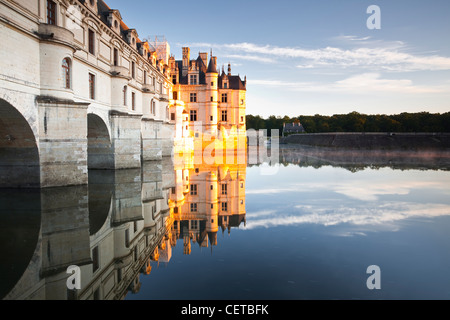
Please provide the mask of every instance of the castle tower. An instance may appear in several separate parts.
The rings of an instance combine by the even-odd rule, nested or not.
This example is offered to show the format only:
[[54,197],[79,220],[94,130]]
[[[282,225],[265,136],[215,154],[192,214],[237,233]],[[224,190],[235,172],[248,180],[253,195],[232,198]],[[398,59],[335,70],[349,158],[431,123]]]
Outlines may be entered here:
[[205,75],[206,87],[207,87],[206,102],[205,107],[206,105],[206,125],[204,129],[208,132],[213,136],[217,135],[218,113],[218,77],[219,75],[217,69],[217,58],[212,56],[212,51],[211,53],[211,58],[209,62],[208,68]]

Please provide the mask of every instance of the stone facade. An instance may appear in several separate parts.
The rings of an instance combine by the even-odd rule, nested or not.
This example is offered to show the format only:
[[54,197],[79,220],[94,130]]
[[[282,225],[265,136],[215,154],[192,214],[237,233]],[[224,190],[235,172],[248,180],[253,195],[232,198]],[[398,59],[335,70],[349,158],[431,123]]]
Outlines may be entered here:
[[242,149],[246,144],[245,112],[246,104],[246,80],[231,74],[230,64],[227,73],[218,71],[217,58],[211,55],[208,63],[208,53],[200,53],[196,60],[190,60],[190,48],[183,48],[183,60],[177,61],[171,56],[168,42],[141,40],[136,30],[127,26],[118,10],[112,9],[102,0],[0,0],[0,120],[0,187],[50,187],[87,184],[89,169],[113,169],[140,168],[145,161],[162,159],[182,150],[203,149],[212,142],[212,151],[222,147]]
[[[228,147],[239,149],[243,148],[246,144],[246,76],[243,81],[239,75],[232,75],[230,63],[226,74],[223,66],[221,73],[216,57],[211,54],[208,62],[208,53],[200,53],[196,59],[191,59],[189,47],[183,47],[182,52],[182,60],[176,60],[172,55],[169,59],[170,78],[173,84],[172,100],[170,106],[173,119],[180,119],[184,113],[187,118],[186,123],[189,132],[185,136],[191,136],[194,140],[194,145],[196,149],[204,148],[214,140],[220,141],[215,147],[223,147],[222,143],[229,143]],[[182,105],[181,109],[175,107]]]
[[[127,26],[122,19],[119,11],[111,9],[102,0],[58,0],[50,1],[0,0],[0,39],[2,46],[0,53],[0,106],[2,130],[0,140],[0,187],[29,186],[53,187],[57,186],[86,184],[88,180],[88,169],[109,169],[140,168],[143,161],[160,159],[164,156],[170,156],[172,151],[174,124],[168,120],[168,98],[172,89],[167,62],[158,58],[155,49],[147,42],[140,40],[137,31]],[[17,162],[18,154],[22,160]]]

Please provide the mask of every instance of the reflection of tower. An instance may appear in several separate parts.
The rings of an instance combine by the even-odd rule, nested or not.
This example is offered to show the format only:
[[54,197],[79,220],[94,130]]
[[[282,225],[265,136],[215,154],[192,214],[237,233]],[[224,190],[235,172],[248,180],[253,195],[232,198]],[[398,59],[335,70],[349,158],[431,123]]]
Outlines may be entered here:
[[206,101],[206,111],[205,120],[208,125],[206,126],[205,130],[214,136],[217,134],[218,112],[218,73],[216,64],[217,62],[217,58],[212,56],[212,53],[208,68],[205,75],[206,89],[207,94]]
[[206,229],[208,233],[217,233],[218,229],[218,197],[217,199],[218,193],[218,188],[217,177],[215,172],[209,172],[206,176]]
[[[176,187],[183,190],[184,198],[182,202],[178,202],[178,206],[174,216],[175,220],[172,231],[174,236],[183,241],[183,254],[190,254],[192,250],[192,244],[196,242],[200,248],[218,246],[218,232],[219,228],[230,233],[231,229],[238,227],[245,222],[245,191],[246,163],[224,165],[216,163],[210,164],[194,165],[188,161],[183,171],[181,163],[176,169],[180,177]],[[238,153],[243,150],[233,150]],[[178,190],[173,191],[178,195]]]

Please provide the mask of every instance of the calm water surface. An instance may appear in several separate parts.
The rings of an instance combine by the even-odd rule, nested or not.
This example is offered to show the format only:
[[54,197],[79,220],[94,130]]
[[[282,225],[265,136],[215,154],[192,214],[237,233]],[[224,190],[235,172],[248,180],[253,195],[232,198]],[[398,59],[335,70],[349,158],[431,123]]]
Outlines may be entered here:
[[[450,192],[450,173],[441,171],[397,170],[386,168],[377,170],[368,169],[354,173],[346,169],[325,166],[318,169],[293,165],[279,167],[278,174],[271,176],[261,176],[259,167],[248,168],[247,174],[246,201],[247,205],[246,224],[228,234],[218,236],[218,245],[211,250],[196,247],[189,256],[182,255],[182,245],[175,247],[170,263],[159,266],[150,277],[142,279],[143,285],[139,294],[126,296],[130,299],[302,299],[446,299],[450,298]],[[369,276],[366,272],[369,265],[378,265],[381,270],[381,290],[367,290],[366,281]]]
[[[237,201],[245,204],[245,215],[230,211],[240,207],[229,204],[228,219],[219,214],[218,232],[208,222],[209,216],[176,215],[170,207],[179,201],[172,196],[177,182],[177,172],[165,169],[164,165],[153,165],[146,171],[154,174],[131,174],[131,178],[116,177],[91,184],[88,191],[78,188],[61,191],[64,204],[45,204],[56,197],[30,193],[25,196],[3,192],[1,201],[3,229],[9,226],[2,237],[2,275],[2,293],[4,299],[60,299],[75,298],[163,300],[180,299],[399,299],[450,299],[450,171],[442,170],[360,166],[352,167],[321,165],[310,166],[302,162],[286,160],[283,165],[273,166],[273,175],[264,175],[261,166],[252,166],[229,173],[238,182],[232,191],[245,183],[245,202],[237,195]],[[64,272],[69,264],[82,265],[83,287],[78,295],[69,294],[64,284],[68,275]],[[366,285],[367,266],[378,265],[381,271],[381,290],[369,290]],[[195,183],[195,168],[189,168],[190,183]],[[224,177],[223,169],[207,169],[218,171],[219,180]],[[125,240],[132,243],[120,249]],[[193,225],[183,221],[199,220]],[[45,209],[39,217],[39,207]]]

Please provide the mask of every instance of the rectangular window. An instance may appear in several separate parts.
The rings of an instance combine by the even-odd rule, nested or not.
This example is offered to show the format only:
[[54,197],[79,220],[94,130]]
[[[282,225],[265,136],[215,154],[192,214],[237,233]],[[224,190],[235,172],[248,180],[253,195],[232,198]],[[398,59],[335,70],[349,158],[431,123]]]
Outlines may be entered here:
[[147,84],[147,71],[144,70],[144,74],[143,78],[144,76],[143,83],[146,84]]
[[215,97],[211,96],[210,101],[213,102],[214,102],[214,98]]
[[114,48],[113,57],[113,62],[114,66],[118,66],[119,62],[119,52],[117,48]]
[[190,75],[190,85],[197,85],[197,76],[195,75]]
[[176,75],[172,75],[172,82],[175,86],[177,83],[177,76]]
[[65,58],[62,63],[63,75],[64,82],[64,86],[66,89],[70,89],[71,87],[70,74],[71,76],[71,64],[69,59],[67,58]]
[[126,229],[125,232],[125,245],[127,249],[130,245],[129,229]]
[[221,194],[223,195],[227,195],[227,184],[222,184],[221,187]]
[[56,25],[57,22],[56,17],[57,11],[56,7],[56,3],[54,1],[48,0],[47,3],[47,24],[52,25]]
[[175,120],[176,116],[175,118],[175,113],[171,113],[171,121],[175,121],[176,119]]
[[228,102],[227,95],[228,94],[222,94],[222,103],[227,103]]
[[222,201],[221,206],[223,212],[227,212],[228,211],[227,208],[228,210],[227,202],[223,202]]
[[241,116],[241,122],[244,122],[244,118],[245,117]]
[[92,249],[92,259],[93,263],[92,268],[93,268],[93,272],[97,271],[99,268],[99,256],[98,247],[96,247]]
[[223,122],[227,122],[227,111],[225,110],[223,110],[221,114],[221,121]]
[[135,92],[132,92],[132,110],[134,111],[136,108],[136,96]]
[[190,93],[190,102],[193,103],[197,102],[197,94],[195,93]]
[[94,291],[93,298],[95,300],[99,300],[101,299],[100,292],[100,287],[99,287]]
[[226,81],[224,84],[224,89],[227,89],[228,88],[228,84]]
[[93,100],[95,99],[95,87],[96,86],[95,79],[95,75],[90,73],[89,74],[89,98]]
[[171,193],[174,194],[176,193],[176,188],[174,187],[171,188]]
[[95,32],[93,30],[89,29],[88,34],[88,49],[91,54],[95,55]]
[[197,185],[193,184],[191,184],[190,187],[190,195],[197,195]]
[[131,74],[133,79],[135,79],[136,69],[135,71],[136,67],[135,69],[135,63],[133,60],[131,63]]
[[197,203],[191,203],[190,206],[190,211],[193,212],[197,212]]
[[193,122],[197,121],[197,111],[195,110],[190,110],[190,121]]
[[173,93],[173,100],[178,100],[178,94],[175,90]]
[[192,224],[191,225],[191,229],[198,229],[198,220],[193,220],[189,222]]

